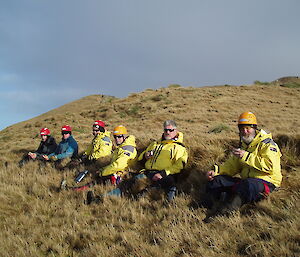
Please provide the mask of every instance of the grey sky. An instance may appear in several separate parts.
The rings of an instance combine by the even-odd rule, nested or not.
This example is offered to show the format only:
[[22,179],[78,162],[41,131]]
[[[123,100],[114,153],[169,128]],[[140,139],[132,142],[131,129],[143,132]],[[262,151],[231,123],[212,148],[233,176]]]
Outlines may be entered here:
[[186,86],[197,86],[227,84],[244,84],[251,83],[255,80],[268,81],[287,75],[299,75],[300,59],[300,35],[299,31],[300,19],[299,12],[300,0],[254,0],[250,1],[236,0],[219,1],[181,0],[113,0],[109,1],[99,0],[18,0],[0,0],[0,108],[1,114],[0,129],[17,122],[30,118],[71,101],[90,94],[105,94],[124,97],[133,92],[138,92],[148,88],[157,88],[176,83]]

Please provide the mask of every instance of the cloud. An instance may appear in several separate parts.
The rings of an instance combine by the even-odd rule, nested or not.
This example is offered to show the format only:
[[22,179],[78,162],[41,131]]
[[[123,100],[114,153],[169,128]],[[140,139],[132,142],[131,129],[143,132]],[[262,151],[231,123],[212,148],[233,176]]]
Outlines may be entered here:
[[[38,109],[43,112],[85,95],[90,94],[105,94],[123,97],[132,92],[137,92],[147,88],[157,88],[173,83],[197,86],[223,84],[244,84],[259,80],[269,81],[285,75],[297,75],[300,67],[300,36],[298,32],[300,2],[296,0],[241,1],[237,0],[219,1],[178,0],[152,1],[125,0],[107,1],[91,0],[87,1],[69,0],[38,1],[34,0],[22,1],[11,0],[2,3],[0,11],[0,92],[11,92],[3,97],[15,102],[12,110],[18,109],[23,112],[22,106],[26,104],[30,110]],[[41,89],[50,96],[45,102]]]

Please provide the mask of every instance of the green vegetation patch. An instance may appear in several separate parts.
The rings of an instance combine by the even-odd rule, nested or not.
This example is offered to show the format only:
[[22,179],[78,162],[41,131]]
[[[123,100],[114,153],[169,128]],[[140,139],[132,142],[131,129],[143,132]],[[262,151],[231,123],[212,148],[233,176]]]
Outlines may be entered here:
[[300,83],[292,82],[290,83],[288,83],[280,85],[280,86],[290,88],[300,88]]
[[214,134],[221,133],[223,131],[228,131],[231,129],[226,125],[222,124],[218,124],[218,125],[208,131],[208,133],[216,133]]
[[178,84],[177,84],[171,84],[167,87],[170,88],[178,88],[182,86]]
[[160,95],[157,95],[150,97],[150,101],[151,100],[155,102],[157,102],[163,100],[165,98],[162,94],[158,94]]
[[269,85],[272,83],[268,82],[264,82],[257,80],[255,80],[254,83],[256,85]]

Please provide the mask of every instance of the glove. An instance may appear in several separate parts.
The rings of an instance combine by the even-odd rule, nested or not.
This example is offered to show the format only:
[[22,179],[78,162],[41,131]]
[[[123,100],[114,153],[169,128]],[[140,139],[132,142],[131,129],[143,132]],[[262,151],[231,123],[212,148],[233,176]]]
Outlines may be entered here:
[[83,162],[87,160],[88,158],[88,156],[84,154],[81,156],[81,159]]
[[56,155],[54,155],[50,157],[50,160],[53,161],[57,161],[58,159]]

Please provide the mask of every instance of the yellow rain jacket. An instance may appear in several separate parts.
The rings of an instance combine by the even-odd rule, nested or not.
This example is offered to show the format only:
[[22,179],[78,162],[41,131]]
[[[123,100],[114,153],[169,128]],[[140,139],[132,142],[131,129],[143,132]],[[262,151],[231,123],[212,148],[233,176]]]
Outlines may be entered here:
[[240,173],[242,179],[249,178],[258,178],[272,183],[277,187],[279,187],[281,183],[282,179],[280,160],[281,154],[279,148],[272,138],[271,134],[264,131],[265,130],[260,130],[256,136],[253,140],[249,145],[242,143],[242,149],[246,151],[241,160],[234,156],[230,157],[223,165],[219,166],[215,165],[215,175],[228,175],[233,176]]
[[100,133],[93,139],[91,144],[88,147],[84,154],[87,156],[89,160],[98,159],[101,157],[104,157],[110,155],[112,152],[112,143],[110,137],[110,133],[109,131],[105,131]]
[[126,174],[126,169],[132,165],[137,155],[135,140],[135,137],[132,135],[128,136],[125,141],[115,149],[112,156],[112,160],[110,164],[103,168],[102,172],[102,176],[108,176],[113,174],[124,175],[125,172]]
[[170,140],[163,140],[151,143],[144,152],[140,153],[139,160],[141,160],[144,158],[144,154],[149,151],[153,151],[153,156],[145,162],[145,166],[146,170],[152,170],[165,171],[167,175],[179,173],[185,166],[187,162],[188,156],[187,150],[183,143],[183,135],[180,131],[177,138]]

